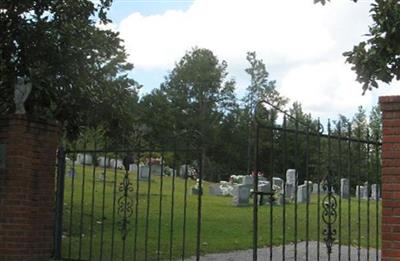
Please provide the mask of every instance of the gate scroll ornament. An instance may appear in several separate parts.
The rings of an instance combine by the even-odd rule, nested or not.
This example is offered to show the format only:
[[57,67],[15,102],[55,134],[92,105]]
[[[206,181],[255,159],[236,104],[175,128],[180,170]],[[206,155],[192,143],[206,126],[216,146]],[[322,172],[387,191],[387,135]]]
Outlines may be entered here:
[[123,193],[118,200],[118,206],[117,213],[121,219],[118,223],[120,233],[124,242],[129,231],[129,219],[133,213],[133,201],[129,195],[129,192],[133,192],[133,186],[129,178],[129,165],[132,161],[132,157],[128,156],[124,158],[123,163],[125,169],[125,173],[122,181],[119,185],[118,191]]
[[[323,233],[324,239],[327,249],[328,255],[332,254],[332,247],[334,242],[336,238],[337,230],[333,227],[337,219],[337,206],[338,206],[336,197],[335,197],[333,189],[334,179],[333,173],[329,169],[329,173],[326,179],[323,188],[327,193],[325,197],[323,198],[322,203],[323,212],[322,213],[322,219],[326,227],[324,228]],[[309,130],[313,130],[317,136],[327,136],[329,140],[329,147],[330,145],[330,123],[328,123],[328,135],[324,134],[324,126],[318,122],[317,130],[313,129],[313,127],[306,123],[291,115],[286,111],[278,106],[272,104],[266,100],[262,100],[257,103],[254,107],[253,117],[257,126],[261,126],[266,124],[265,120],[271,124],[274,124],[271,119],[279,112],[283,114],[285,118],[290,118]],[[262,115],[259,111],[259,107],[264,108]]]
[[323,185],[324,190],[327,191],[327,195],[323,198],[322,205],[323,209],[322,218],[326,226],[327,227],[323,230],[324,240],[326,244],[328,254],[332,254],[332,247],[334,242],[336,238],[335,237],[337,233],[336,229],[333,228],[333,224],[337,221],[337,201],[333,193],[333,177],[330,171],[327,179],[327,183]]

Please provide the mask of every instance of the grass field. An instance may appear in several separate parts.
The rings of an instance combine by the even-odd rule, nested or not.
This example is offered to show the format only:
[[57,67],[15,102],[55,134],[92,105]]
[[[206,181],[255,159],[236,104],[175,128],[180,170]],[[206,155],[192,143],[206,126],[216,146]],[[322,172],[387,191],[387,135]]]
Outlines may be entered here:
[[[124,171],[107,170],[104,181],[99,180],[103,168],[84,167],[76,166],[76,174],[74,178],[67,176],[65,180],[63,238],[62,254],[64,258],[91,260],[157,260],[158,254],[161,260],[181,258],[182,254],[186,256],[194,256],[196,249],[196,238],[198,197],[191,194],[191,188],[196,182],[189,179],[185,185],[185,180],[177,177],[173,186],[172,177],[163,177],[162,194],[160,194],[161,181],[160,177],[153,177],[151,182],[142,181],[136,182],[136,173],[128,174],[133,190],[128,192],[132,209],[127,226],[126,241],[122,239],[123,235],[119,229],[123,215],[123,208],[118,211],[118,200],[123,194],[118,185],[123,181]],[[253,236],[252,226],[253,210],[252,206],[242,207],[232,206],[232,197],[218,197],[207,194],[209,183],[204,182],[204,193],[202,200],[201,254],[251,248]],[[272,206],[272,216],[270,206],[260,206],[258,218],[258,237],[259,247],[306,240],[318,240],[324,245],[322,232],[324,227],[322,219],[318,217],[318,197],[314,194],[310,204],[297,204],[297,232],[295,228],[295,204],[287,204],[285,208],[286,215],[285,234],[283,236],[283,206]],[[338,207],[339,217],[334,226],[338,231],[336,243],[349,244],[349,235],[351,245],[376,248],[376,208],[381,206],[374,201],[359,201],[352,197],[350,216],[348,210],[348,200],[343,200]],[[185,186],[187,189],[186,223],[184,217],[185,207]],[[160,252],[156,251],[160,242]],[[160,199],[163,205],[160,212]],[[349,217],[351,228],[349,232]],[[271,218],[273,226],[270,226]]]

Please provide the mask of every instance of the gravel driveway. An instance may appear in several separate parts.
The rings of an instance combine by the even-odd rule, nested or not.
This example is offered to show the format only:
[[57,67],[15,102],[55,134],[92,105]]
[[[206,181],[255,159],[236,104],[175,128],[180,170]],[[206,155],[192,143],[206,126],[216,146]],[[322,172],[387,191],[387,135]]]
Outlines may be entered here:
[[[225,253],[209,254],[200,257],[200,261],[252,261],[252,250],[240,250],[242,251],[237,251]],[[360,249],[360,260],[376,260],[376,249],[369,249],[369,258],[367,249]],[[297,260],[300,261],[306,260],[306,242],[299,242],[297,245]],[[317,260],[317,242],[314,241],[309,243],[308,250],[308,260]],[[258,261],[265,261],[270,260],[270,253],[269,248],[258,249]],[[285,260],[294,260],[294,244],[286,245],[285,253]],[[272,260],[282,260],[282,246],[273,247],[273,255]],[[328,260],[325,244],[321,241],[320,246],[320,260]],[[341,246],[341,260],[348,260],[348,246]],[[358,260],[358,249],[355,247],[351,247],[351,260]],[[331,256],[331,261],[338,260],[338,245],[334,245],[333,249],[333,253]],[[196,261],[195,257],[185,259],[185,261]],[[378,253],[380,261],[380,250]]]

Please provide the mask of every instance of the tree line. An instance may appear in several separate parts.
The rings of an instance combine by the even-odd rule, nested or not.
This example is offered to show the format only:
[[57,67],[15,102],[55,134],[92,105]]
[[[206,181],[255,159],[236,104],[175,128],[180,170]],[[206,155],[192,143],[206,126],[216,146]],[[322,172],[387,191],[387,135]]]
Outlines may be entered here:
[[[322,181],[330,172],[340,173],[345,178],[349,172],[353,182],[373,180],[374,166],[378,165],[374,152],[378,147],[373,144],[380,141],[381,129],[381,118],[379,108],[374,106],[369,114],[361,105],[351,119],[341,114],[329,123],[321,123],[309,113],[304,112],[301,103],[297,102],[290,103],[290,99],[280,94],[276,87],[276,82],[270,79],[265,63],[257,57],[255,52],[248,52],[247,56],[249,84],[243,97],[238,97],[235,93],[236,83],[232,78],[228,78],[227,63],[219,60],[209,49],[193,48],[181,58],[159,87],[154,89],[148,94],[134,100],[130,128],[112,129],[119,135],[108,135],[102,127],[91,129],[83,136],[79,146],[91,135],[97,135],[98,146],[107,146],[111,149],[124,147],[130,148],[139,146],[149,148],[164,148],[171,151],[175,146],[193,148],[203,152],[204,170],[205,179],[214,181],[227,180],[230,175],[249,174],[257,168],[267,176],[283,176],[287,168],[296,168],[299,172],[299,182],[309,179]],[[100,137],[108,137],[107,141]]]

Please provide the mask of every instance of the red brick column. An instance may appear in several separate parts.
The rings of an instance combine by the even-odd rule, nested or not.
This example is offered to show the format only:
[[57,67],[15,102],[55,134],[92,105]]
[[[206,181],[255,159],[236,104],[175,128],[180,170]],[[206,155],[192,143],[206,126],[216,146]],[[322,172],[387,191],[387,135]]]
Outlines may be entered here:
[[383,129],[382,162],[382,221],[381,225],[382,231],[382,260],[400,260],[400,96],[384,96],[379,99],[382,111]]
[[0,186],[0,261],[31,261],[48,260],[52,253],[54,217],[55,189],[55,170],[56,152],[59,136],[59,127],[55,124],[31,121],[24,116],[14,115],[6,118],[0,118],[0,145],[5,153],[5,158],[0,162]]

